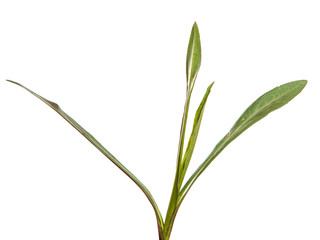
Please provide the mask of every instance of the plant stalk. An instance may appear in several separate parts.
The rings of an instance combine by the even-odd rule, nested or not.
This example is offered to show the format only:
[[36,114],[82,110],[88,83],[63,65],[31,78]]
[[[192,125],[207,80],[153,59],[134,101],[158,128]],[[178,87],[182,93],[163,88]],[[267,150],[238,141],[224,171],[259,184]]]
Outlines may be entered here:
[[171,196],[169,204],[167,211],[164,227],[164,230],[165,240],[168,240],[170,236],[174,220],[176,214],[176,210],[175,210],[177,205],[179,194],[180,188],[179,190],[180,167],[183,155],[184,140],[185,136],[186,127],[189,108],[190,103],[191,91],[187,91],[186,98],[182,120],[180,132],[179,144],[178,147],[177,164],[175,178],[174,182]]

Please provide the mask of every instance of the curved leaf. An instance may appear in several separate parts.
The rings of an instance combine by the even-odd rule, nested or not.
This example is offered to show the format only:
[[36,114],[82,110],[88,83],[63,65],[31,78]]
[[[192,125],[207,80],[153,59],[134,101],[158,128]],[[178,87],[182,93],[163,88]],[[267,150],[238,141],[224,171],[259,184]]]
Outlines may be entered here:
[[269,114],[271,112],[283,106],[293,99],[297,95],[300,93],[307,83],[307,80],[301,80],[297,81],[294,81],[275,88],[259,97],[254,103],[249,106],[236,122],[228,134],[232,135],[231,139],[233,139],[240,135],[243,132],[252,125]]
[[249,106],[236,122],[232,128],[216,146],[206,159],[198,168],[189,179],[184,186],[179,195],[179,201],[178,206],[180,206],[181,202],[195,181],[208,166],[218,155],[225,147],[248,128],[258,121],[266,116],[273,111],[280,108],[286,104],[302,91],[305,86],[308,82],[305,80],[300,80],[287,83],[275,88],[259,97],[256,101]]
[[55,111],[70,124],[86,138],[90,142],[101,152],[110,160],[136,184],[143,192],[146,196],[153,207],[156,215],[157,219],[159,234],[162,235],[163,223],[162,217],[157,205],[153,197],[147,188],[123,165],[106,149],[88,132],[83,128],[60,108],[59,105],[44,98],[29,89],[18,83],[11,80],[6,80],[17,85],[23,88],[38,98],[49,106]]

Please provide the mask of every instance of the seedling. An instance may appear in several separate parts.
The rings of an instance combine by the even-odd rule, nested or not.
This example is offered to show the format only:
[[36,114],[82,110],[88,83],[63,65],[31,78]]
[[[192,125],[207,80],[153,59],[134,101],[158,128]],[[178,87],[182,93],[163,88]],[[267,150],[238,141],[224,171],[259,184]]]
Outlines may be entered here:
[[287,83],[273,89],[264,94],[249,106],[235,123],[229,132],[220,140],[212,151],[199,167],[197,168],[188,180],[184,182],[184,178],[188,168],[195,146],[206,102],[212,87],[213,83],[209,85],[203,98],[195,114],[193,126],[188,142],[184,151],[184,145],[189,106],[192,92],[201,63],[201,52],[200,37],[198,27],[196,23],[194,23],[190,36],[187,53],[186,70],[186,99],[182,119],[178,149],[175,178],[171,195],[165,219],[163,219],[156,202],[146,186],[141,182],[87,131],[61,109],[59,105],[44,98],[27,88],[16,82],[10,80],[6,80],[20,86],[41,100],[49,106],[68,122],[77,130],[136,184],[143,192],[148,199],[152,206],[156,217],[159,236],[159,240],[169,240],[176,215],[184,199],[196,180],[225,147],[252,125],[269,114],[271,112],[285,105],[301,92],[307,83],[307,80],[300,80]]

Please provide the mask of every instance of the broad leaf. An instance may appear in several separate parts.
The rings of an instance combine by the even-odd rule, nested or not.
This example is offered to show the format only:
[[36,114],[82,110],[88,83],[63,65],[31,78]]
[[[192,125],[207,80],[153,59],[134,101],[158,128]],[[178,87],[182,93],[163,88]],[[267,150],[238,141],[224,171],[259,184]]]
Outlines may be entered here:
[[294,81],[275,88],[259,97],[253,104],[249,106],[236,122],[232,128],[229,133],[229,134],[233,136],[229,138],[235,138],[243,132],[252,125],[269,114],[271,112],[285,105],[297,95],[299,94],[306,85],[307,81],[303,80]]
[[285,105],[297,95],[300,93],[307,83],[307,80],[300,80],[296,81],[290,82],[275,88],[259,97],[254,103],[249,106],[236,122],[229,132],[225,136],[216,146],[206,159],[198,168],[186,183],[180,193],[178,206],[180,206],[181,202],[195,181],[208,166],[226,146],[230,143],[238,136],[255,123],[266,116],[273,111]]
[[194,24],[191,33],[188,46],[186,67],[187,79],[187,91],[192,91],[201,63],[201,51],[200,36],[197,24],[195,22]]
[[83,128],[60,108],[59,105],[44,98],[29,89],[18,83],[10,80],[6,80],[17,85],[23,88],[38,98],[49,106],[55,111],[62,117],[77,130],[89,141],[101,152],[117,166],[121,170],[134,182],[136,183],[138,187],[142,190],[150,202],[154,209],[157,219],[158,224],[159,234],[163,234],[162,232],[163,226],[163,222],[161,214],[156,203],[148,189],[123,165],[106,149],[88,132]]
[[204,112],[205,106],[207,100],[212,87],[214,83],[212,83],[207,89],[207,90],[196,112],[194,120],[193,127],[184,156],[181,164],[179,178],[179,190],[182,183],[188,167],[194,150],[201,123],[202,117]]

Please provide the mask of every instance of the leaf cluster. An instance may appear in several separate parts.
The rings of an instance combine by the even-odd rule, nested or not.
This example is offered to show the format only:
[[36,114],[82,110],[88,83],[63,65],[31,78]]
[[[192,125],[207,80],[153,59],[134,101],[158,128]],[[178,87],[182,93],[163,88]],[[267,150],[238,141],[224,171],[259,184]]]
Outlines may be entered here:
[[194,172],[188,180],[184,183],[184,179],[195,148],[196,143],[206,103],[212,87],[213,83],[209,85],[195,114],[191,133],[184,152],[185,141],[185,137],[189,108],[192,92],[201,64],[201,51],[200,36],[197,24],[194,23],[190,36],[187,53],[186,68],[186,97],[180,132],[177,157],[175,179],[173,185],[172,192],[165,219],[164,220],[155,200],[146,186],[132,173],[121,163],[101,144],[89,133],[59,107],[59,105],[46,99],[20,84],[11,80],[6,80],[23,88],[38,98],[45,103],[55,111],[79,132],[124,173],[141,189],[151,204],[156,215],[159,237],[160,240],[169,240],[175,218],[180,206],[193,184],[202,173],[224,148],[247,129],[273,111],[282,107],[300,93],[307,83],[307,80],[300,80],[287,83],[273,89],[264,94],[251,104],[243,113],[235,123],[227,134],[222,138],[204,161]]

